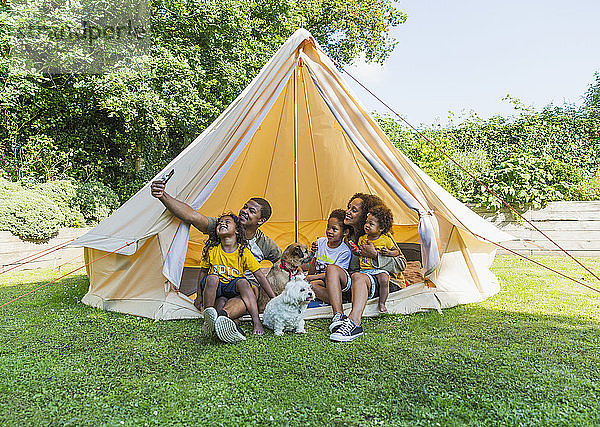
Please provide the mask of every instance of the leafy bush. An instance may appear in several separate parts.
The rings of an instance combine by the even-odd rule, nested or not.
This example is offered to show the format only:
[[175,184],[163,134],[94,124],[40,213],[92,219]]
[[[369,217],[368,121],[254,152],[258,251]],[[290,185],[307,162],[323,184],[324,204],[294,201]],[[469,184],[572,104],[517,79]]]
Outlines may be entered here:
[[9,231],[20,238],[37,240],[51,238],[61,226],[80,227],[89,223],[93,224],[105,218],[115,209],[119,206],[118,196],[109,188],[98,182],[91,182],[78,186],[73,180],[57,180],[35,185],[33,189],[26,189],[13,182],[0,178],[0,230]]
[[575,187],[574,192],[576,200],[584,200],[588,201],[593,200],[600,200],[600,171],[598,171],[591,181],[582,181]]
[[14,182],[7,180],[4,178],[0,177],[0,199],[3,199],[7,197],[11,194],[15,192],[23,189],[20,185]]
[[16,162],[16,174],[18,180],[25,183],[29,186],[40,180],[46,181],[58,176],[66,176],[67,171],[71,165],[70,158],[70,152],[61,150],[52,137],[44,134],[37,134],[28,137],[17,149]]
[[473,149],[469,151],[461,151],[457,150],[452,157],[456,162],[470,173],[470,175],[450,160],[446,160],[443,168],[451,185],[451,192],[460,200],[464,202],[471,202],[471,195],[474,181],[471,175],[475,176],[476,178],[481,179],[485,175],[489,174],[491,163],[485,151],[481,149]]
[[582,177],[586,175],[591,178],[600,165],[600,158],[597,154],[600,150],[600,120],[589,111],[580,112],[569,107],[560,107],[548,106],[539,112],[522,110],[518,116],[509,118],[495,117],[483,120],[475,115],[458,124],[453,124],[443,131],[457,148],[464,151],[474,148],[480,148],[486,151],[490,159],[501,159],[518,156],[525,153],[540,157],[548,156],[565,161],[580,170]]
[[[413,132],[405,131],[398,122],[389,116],[385,116],[375,115],[375,119],[382,129],[398,149],[410,158],[414,163],[439,184],[448,191],[452,192],[452,184],[447,173],[448,169],[446,156],[431,144],[419,135]],[[451,155],[455,150],[445,137],[444,132],[437,130],[428,129],[423,131],[426,137]]]
[[550,106],[539,112],[524,108],[518,100],[511,99],[516,109],[521,111],[519,115],[508,119],[499,116],[484,120],[473,114],[459,123],[452,121],[448,127],[434,126],[420,128],[420,132],[470,173],[466,173],[417,133],[406,129],[400,121],[384,116],[375,117],[380,126],[396,146],[432,178],[461,201],[475,203],[493,210],[497,209],[503,204],[470,176],[478,178],[516,209],[538,208],[553,200],[588,200],[598,197],[597,187],[586,182],[598,173],[600,162],[600,121],[595,109],[579,111],[567,106],[562,108]]
[[80,210],[77,198],[77,184],[70,180],[55,180],[36,185],[34,190],[53,201],[62,211],[64,215],[64,222],[60,225],[67,227],[80,227],[85,225],[85,219]]
[[[565,199],[570,192],[575,180],[569,173],[573,169],[567,168],[560,161],[547,157],[539,157],[523,154],[524,155],[506,158],[498,163],[491,165],[490,170],[482,176],[481,181],[487,185],[493,192],[515,208],[523,211],[530,207],[538,209],[544,206],[550,201]],[[470,200],[481,206],[493,209],[498,209],[504,204],[481,185],[476,182],[472,188]]]
[[50,238],[57,233],[64,218],[60,208],[50,199],[32,190],[21,190],[10,194],[0,203],[0,230],[6,230],[23,239],[40,240],[45,240]]
[[78,187],[77,192],[77,197],[82,214],[87,221],[93,223],[98,222],[109,216],[111,212],[118,208],[119,204],[118,196],[108,187],[101,183],[96,181],[91,181]]

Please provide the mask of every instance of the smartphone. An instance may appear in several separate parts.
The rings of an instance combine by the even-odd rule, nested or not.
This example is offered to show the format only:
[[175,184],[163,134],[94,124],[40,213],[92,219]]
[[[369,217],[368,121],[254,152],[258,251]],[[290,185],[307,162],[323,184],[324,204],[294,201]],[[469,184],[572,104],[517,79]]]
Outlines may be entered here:
[[166,184],[171,177],[172,177],[174,173],[174,169],[172,169],[169,173],[162,178],[164,184]]

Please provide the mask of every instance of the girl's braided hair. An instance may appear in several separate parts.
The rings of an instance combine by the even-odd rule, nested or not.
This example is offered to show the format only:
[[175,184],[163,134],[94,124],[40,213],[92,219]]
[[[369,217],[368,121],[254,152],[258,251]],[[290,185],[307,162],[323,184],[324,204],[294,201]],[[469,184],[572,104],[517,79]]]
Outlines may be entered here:
[[[233,219],[235,226],[235,232],[236,240],[239,246],[239,257],[243,256],[243,252],[248,245],[248,242],[245,235],[245,229],[238,216],[230,212],[221,215],[217,220],[217,226],[220,220],[225,217],[230,217]],[[217,227],[208,231],[208,239],[205,244],[203,251],[203,257],[205,260],[208,259],[208,253],[211,248],[220,245],[220,239],[217,234]]]

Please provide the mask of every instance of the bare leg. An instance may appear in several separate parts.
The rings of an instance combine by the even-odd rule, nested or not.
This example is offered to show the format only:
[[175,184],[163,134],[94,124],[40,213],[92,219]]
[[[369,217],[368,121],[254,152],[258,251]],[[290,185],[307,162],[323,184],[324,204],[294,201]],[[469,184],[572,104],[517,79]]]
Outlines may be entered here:
[[311,287],[313,290],[317,299],[318,299],[325,302],[329,302],[329,297],[327,289],[324,281],[319,279],[320,280],[314,280],[310,282]]
[[248,280],[244,279],[241,279],[236,282],[236,290],[240,295],[252,319],[253,325],[254,326],[253,333],[260,335],[264,334],[264,330],[259,317],[257,302],[257,298]]
[[371,283],[369,278],[366,274],[357,272],[352,275],[351,279],[352,301],[352,309],[348,317],[357,325],[361,325],[362,321],[362,316],[368,300]]
[[214,307],[218,285],[219,285],[219,280],[218,276],[210,274],[212,275],[207,276],[205,283],[205,287],[203,295],[203,301],[205,307]]
[[203,304],[203,297],[202,293],[203,293],[201,286],[201,282],[204,277],[206,277],[207,273],[206,269],[201,269],[199,275],[197,283],[196,292],[196,298],[194,301],[194,305],[198,310],[202,311],[204,307]]
[[203,305],[203,298],[201,293],[197,293],[194,301],[194,305],[199,311],[203,311],[204,306]]
[[223,310],[228,300],[227,298],[223,297],[218,297],[215,302],[214,307],[218,313],[222,310]]
[[378,308],[379,312],[384,313],[388,312],[387,308],[385,304],[389,295],[389,275],[384,273],[380,273],[376,275],[377,281],[379,285],[379,299]]
[[[222,308],[227,314],[228,317],[233,320],[237,324],[239,324],[239,318],[248,313],[246,306],[241,297],[237,296],[226,300],[225,304]],[[259,291],[253,287],[253,290],[258,301]]]
[[345,270],[338,266],[333,264],[331,264],[326,267],[325,282],[328,295],[328,300],[331,305],[333,313],[343,313],[342,300],[342,290],[347,284],[347,276]]
[[228,299],[225,304],[223,308],[227,313],[227,316],[234,321],[241,317],[247,313],[247,309],[245,304],[239,295],[235,297]]
[[[205,308],[214,307],[216,296],[217,291],[220,281],[218,276],[214,275],[208,275],[205,282],[203,296],[199,299],[205,303]],[[212,328],[209,328],[205,316],[205,320],[203,324],[202,329],[205,333],[213,330]],[[195,302],[196,307],[198,307]]]

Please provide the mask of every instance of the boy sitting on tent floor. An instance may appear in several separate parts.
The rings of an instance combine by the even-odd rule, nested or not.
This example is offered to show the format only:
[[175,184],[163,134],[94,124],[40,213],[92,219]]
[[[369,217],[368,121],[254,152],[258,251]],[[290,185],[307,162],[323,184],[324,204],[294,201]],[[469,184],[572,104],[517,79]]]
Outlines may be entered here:
[[[259,263],[265,259],[275,263],[280,259],[282,252],[275,242],[258,229],[263,224],[270,218],[272,209],[268,201],[262,198],[254,197],[247,201],[239,212],[239,218],[244,227],[249,249]],[[216,230],[217,218],[208,217],[196,211],[189,205],[174,198],[165,192],[165,183],[161,180],[151,182],[151,194],[160,200],[167,209],[180,220],[191,224],[204,234],[208,234],[209,230]],[[233,324],[233,321],[246,314],[247,308],[240,296],[228,299],[220,298],[215,305],[217,311],[227,317],[222,322]],[[236,325],[234,334],[227,335],[233,342],[245,339],[242,333]],[[247,279],[255,285],[256,281],[251,272],[246,272]],[[199,309],[201,306],[201,298],[194,303]],[[201,296],[201,291],[196,294]]]

